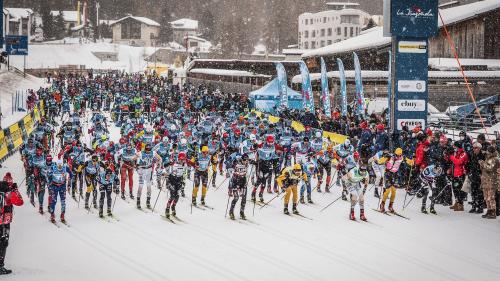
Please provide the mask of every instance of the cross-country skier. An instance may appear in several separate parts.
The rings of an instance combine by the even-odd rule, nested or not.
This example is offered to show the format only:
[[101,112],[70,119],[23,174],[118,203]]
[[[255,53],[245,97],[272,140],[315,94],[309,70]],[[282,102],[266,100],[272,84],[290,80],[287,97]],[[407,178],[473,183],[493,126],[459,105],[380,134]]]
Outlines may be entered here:
[[292,206],[292,210],[294,214],[299,214],[298,209],[297,211],[298,197],[297,186],[300,181],[307,181],[307,176],[304,172],[303,174],[301,165],[297,163],[290,167],[286,167],[278,178],[277,181],[279,186],[281,190],[285,191],[284,206],[284,214],[289,214],[288,205],[289,205],[290,197],[292,196],[293,205]]

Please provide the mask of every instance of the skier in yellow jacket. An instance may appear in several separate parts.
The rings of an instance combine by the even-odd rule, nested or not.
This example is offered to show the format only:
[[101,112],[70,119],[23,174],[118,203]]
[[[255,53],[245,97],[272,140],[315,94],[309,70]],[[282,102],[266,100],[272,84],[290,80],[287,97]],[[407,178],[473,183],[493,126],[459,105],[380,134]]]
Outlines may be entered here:
[[284,214],[289,214],[288,207],[291,195],[293,195],[293,214],[299,214],[297,209],[298,199],[298,183],[301,181],[307,181],[307,175],[302,172],[302,168],[300,164],[296,164],[285,168],[277,179],[278,186],[283,190],[285,190],[284,205]]

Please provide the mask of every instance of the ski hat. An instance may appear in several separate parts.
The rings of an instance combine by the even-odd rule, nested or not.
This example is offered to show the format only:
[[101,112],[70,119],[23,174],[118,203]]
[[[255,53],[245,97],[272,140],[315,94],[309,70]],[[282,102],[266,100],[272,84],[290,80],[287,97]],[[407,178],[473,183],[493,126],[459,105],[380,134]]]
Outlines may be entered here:
[[7,172],[3,178],[3,181],[6,181],[10,186],[13,182],[13,179],[11,173],[9,172]]

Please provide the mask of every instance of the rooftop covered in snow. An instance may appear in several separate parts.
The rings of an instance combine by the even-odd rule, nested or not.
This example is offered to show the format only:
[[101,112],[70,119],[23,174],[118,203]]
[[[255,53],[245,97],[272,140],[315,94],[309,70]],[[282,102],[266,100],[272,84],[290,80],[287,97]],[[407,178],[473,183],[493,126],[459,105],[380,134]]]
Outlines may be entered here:
[[[78,22],[78,16],[79,16],[77,11],[72,11],[72,10],[70,11],[62,11],[64,21],[67,22]],[[58,11],[50,11],[51,15],[54,17],[58,16],[60,12]],[[80,15],[80,19],[82,17],[81,13]]]
[[127,16],[122,18],[110,24],[110,25],[114,25],[123,21],[127,19],[132,19],[140,22],[145,24],[149,26],[155,26],[159,27],[160,25],[160,24],[153,20],[145,17],[140,17],[129,15]]
[[180,29],[197,30],[198,28],[198,22],[199,21],[186,18],[182,18],[171,22],[172,28],[175,29]]

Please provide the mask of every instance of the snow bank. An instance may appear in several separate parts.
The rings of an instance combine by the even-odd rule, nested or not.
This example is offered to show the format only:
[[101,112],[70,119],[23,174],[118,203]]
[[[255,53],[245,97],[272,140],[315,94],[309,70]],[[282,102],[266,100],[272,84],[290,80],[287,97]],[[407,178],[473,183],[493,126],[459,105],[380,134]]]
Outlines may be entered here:
[[22,74],[18,72],[12,71],[7,71],[2,64],[2,68],[0,71],[0,95],[1,111],[3,115],[1,122],[2,127],[5,128],[18,121],[28,113],[26,112],[16,112],[12,113],[12,94],[15,95],[16,91],[25,91],[31,89],[37,90],[41,87],[45,85],[44,79],[41,79],[27,74],[25,79]]
[[[148,47],[136,47],[124,45],[101,42],[100,43],[78,44],[34,44],[29,46],[29,55],[26,59],[27,68],[57,68],[62,65],[83,65],[88,69],[105,69],[122,70],[130,72],[136,72],[143,71],[147,65],[146,58],[160,48]],[[101,61],[98,57],[93,54],[95,52],[104,52],[117,53],[118,61]],[[11,56],[11,64],[21,69],[23,68],[23,56]]]

